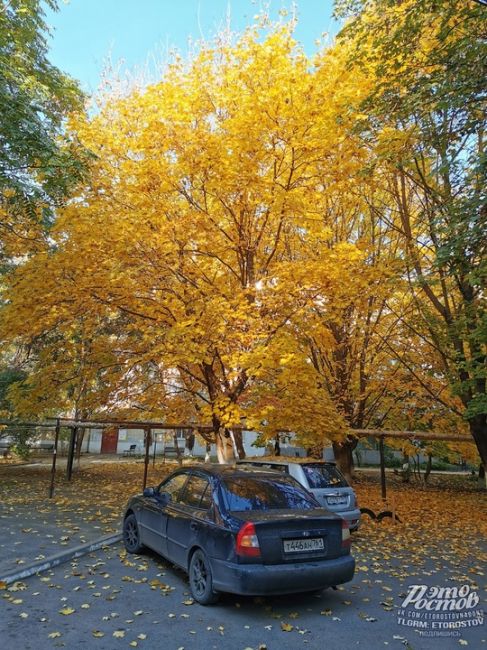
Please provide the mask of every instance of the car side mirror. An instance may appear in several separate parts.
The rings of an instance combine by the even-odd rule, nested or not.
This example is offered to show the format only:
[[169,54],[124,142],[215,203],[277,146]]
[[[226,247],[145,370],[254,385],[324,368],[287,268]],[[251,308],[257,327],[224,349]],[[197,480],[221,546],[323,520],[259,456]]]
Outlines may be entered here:
[[146,497],[154,497],[155,495],[155,489],[152,487],[145,487],[143,491],[143,496]]
[[161,504],[165,506],[166,505],[171,501],[171,497],[170,493],[166,492],[160,492],[158,496],[159,496],[159,500]]

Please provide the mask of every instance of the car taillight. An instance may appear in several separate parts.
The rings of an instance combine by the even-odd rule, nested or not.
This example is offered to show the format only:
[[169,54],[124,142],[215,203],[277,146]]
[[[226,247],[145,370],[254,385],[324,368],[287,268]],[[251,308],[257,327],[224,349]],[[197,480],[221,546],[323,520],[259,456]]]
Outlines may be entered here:
[[348,523],[345,519],[342,519],[342,548],[349,548],[351,545],[351,540],[350,531]]
[[236,553],[241,556],[254,557],[260,556],[260,548],[258,539],[256,533],[254,524],[250,522],[247,522],[242,525],[237,535],[236,546]]

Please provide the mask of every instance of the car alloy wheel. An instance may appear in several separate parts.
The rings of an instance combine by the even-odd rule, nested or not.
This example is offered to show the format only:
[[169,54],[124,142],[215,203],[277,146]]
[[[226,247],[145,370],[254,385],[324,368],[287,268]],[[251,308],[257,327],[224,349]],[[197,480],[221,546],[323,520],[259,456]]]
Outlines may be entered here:
[[203,551],[198,549],[193,554],[190,562],[189,573],[189,579],[191,592],[194,599],[202,605],[208,605],[217,602],[219,596],[213,591],[211,571],[209,563]]
[[125,519],[123,527],[123,539],[126,550],[130,553],[138,553],[143,549],[143,545],[140,542],[140,538],[138,526],[137,521],[135,515],[131,514]]

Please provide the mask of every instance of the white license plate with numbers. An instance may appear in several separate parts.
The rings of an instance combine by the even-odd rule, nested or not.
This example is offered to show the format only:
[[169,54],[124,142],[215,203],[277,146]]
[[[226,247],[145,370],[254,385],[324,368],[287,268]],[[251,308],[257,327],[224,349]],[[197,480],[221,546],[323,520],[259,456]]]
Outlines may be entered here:
[[284,540],[284,553],[306,552],[320,550],[324,550],[324,543],[323,538],[312,538],[308,539],[296,539]]
[[347,503],[349,499],[345,496],[334,496],[332,497],[327,497],[327,500],[328,504],[333,505],[343,505]]

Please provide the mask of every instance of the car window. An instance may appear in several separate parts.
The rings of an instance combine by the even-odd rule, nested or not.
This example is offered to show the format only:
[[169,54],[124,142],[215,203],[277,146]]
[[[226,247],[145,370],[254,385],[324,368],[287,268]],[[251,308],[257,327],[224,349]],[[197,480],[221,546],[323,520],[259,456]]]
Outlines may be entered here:
[[334,487],[348,487],[348,484],[346,480],[337,468],[333,465],[321,465],[317,464],[313,465],[307,465],[303,464],[302,468],[311,489],[316,489]]
[[165,492],[171,495],[171,502],[180,502],[181,498],[182,490],[186,482],[188,475],[187,473],[182,473],[176,475],[164,482],[159,486],[159,492]]
[[182,498],[182,503],[189,506],[206,510],[211,506],[211,488],[208,479],[197,475],[192,475],[189,479]]
[[226,478],[222,484],[223,500],[227,510],[236,512],[252,510],[291,509],[310,509],[320,507],[312,496],[308,493],[295,481],[291,478],[279,477],[275,479],[265,478],[254,478],[250,476],[246,477]]

